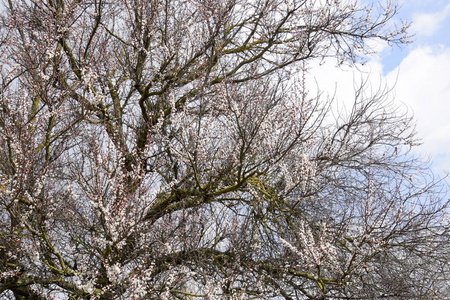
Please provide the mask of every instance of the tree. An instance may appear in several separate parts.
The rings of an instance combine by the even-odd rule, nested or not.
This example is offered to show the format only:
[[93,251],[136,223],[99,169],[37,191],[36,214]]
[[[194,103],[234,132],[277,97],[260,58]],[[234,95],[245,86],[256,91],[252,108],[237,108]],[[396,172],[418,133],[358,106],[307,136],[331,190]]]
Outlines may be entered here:
[[371,50],[366,41],[377,39],[396,44],[407,41],[406,26],[394,30],[389,26],[397,8],[392,4],[365,7],[352,1],[276,0],[14,0],[7,0],[2,10],[1,27],[0,168],[0,296],[13,299],[232,299],[244,298],[261,299],[434,299],[448,296],[449,227],[447,203],[438,194],[442,186],[419,160],[407,153],[417,143],[411,118],[391,101],[387,91],[367,95],[364,83],[356,90],[352,111],[333,118],[329,100],[309,93],[304,81],[309,61],[334,56],[338,63],[357,65]]

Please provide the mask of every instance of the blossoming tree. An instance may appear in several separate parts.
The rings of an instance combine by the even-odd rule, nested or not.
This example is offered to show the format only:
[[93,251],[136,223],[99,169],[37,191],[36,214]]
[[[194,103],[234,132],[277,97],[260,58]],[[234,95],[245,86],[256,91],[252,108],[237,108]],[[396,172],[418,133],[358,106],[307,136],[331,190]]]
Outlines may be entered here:
[[0,297],[7,299],[315,299],[413,298],[434,299],[448,295],[449,234],[446,203],[439,196],[439,186],[420,162],[407,154],[416,143],[410,117],[390,102],[386,93],[367,94],[363,85],[355,91],[353,109],[338,116],[331,114],[330,100],[308,93],[305,81],[309,61],[335,56],[337,63],[359,64],[361,56],[371,51],[366,41],[407,42],[405,27],[394,28],[391,21],[397,9],[391,4],[365,7],[354,1],[282,0],[6,0],[1,11],[0,47]]

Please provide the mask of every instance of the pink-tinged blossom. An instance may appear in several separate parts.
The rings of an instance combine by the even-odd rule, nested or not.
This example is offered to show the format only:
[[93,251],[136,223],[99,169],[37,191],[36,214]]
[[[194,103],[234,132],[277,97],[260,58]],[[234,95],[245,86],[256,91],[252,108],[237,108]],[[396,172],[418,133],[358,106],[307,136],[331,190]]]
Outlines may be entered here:
[[190,297],[202,299],[278,299],[371,298],[392,296],[430,299],[449,290],[442,279],[448,277],[448,209],[436,191],[441,184],[430,177],[420,161],[407,155],[410,147],[417,145],[410,116],[392,104],[386,92],[368,93],[364,84],[355,90],[354,105],[349,113],[333,114],[332,100],[310,92],[307,83],[309,60],[335,57],[338,64],[358,65],[371,50],[367,43],[375,39],[397,44],[407,40],[406,25],[390,26],[396,11],[395,5],[365,7],[356,1],[238,0],[184,1],[180,0],[56,1],[5,1],[0,20],[0,262],[0,297],[100,299],[173,299]]

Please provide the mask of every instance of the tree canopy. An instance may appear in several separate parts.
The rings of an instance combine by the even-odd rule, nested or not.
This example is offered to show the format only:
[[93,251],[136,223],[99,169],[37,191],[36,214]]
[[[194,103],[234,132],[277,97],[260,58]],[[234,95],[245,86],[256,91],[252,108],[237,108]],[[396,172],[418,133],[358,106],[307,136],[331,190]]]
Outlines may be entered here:
[[407,24],[392,23],[397,7],[389,2],[365,6],[357,1],[333,0],[6,0],[0,14],[0,297],[7,299],[237,299],[442,299],[449,295],[449,224],[447,202],[439,194],[442,186],[422,162],[408,153],[417,143],[411,117],[391,99],[387,90],[369,93],[363,83],[355,90],[352,110],[337,115],[331,108],[332,99],[310,92],[305,80],[310,62],[331,57],[339,64],[359,65],[363,56],[373,52],[368,43],[378,39],[394,45],[408,42]]

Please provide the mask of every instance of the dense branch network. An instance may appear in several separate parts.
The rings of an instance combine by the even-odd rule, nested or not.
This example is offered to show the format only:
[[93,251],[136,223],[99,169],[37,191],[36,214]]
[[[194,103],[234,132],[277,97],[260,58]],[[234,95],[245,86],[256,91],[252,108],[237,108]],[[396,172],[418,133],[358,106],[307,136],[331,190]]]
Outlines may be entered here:
[[448,280],[449,239],[447,203],[438,196],[441,185],[409,151],[416,143],[411,118],[389,100],[388,91],[367,95],[364,83],[355,92],[352,110],[333,119],[331,101],[309,93],[304,79],[309,61],[334,57],[338,64],[358,64],[371,50],[366,41],[376,39],[392,43],[407,42],[406,27],[389,28],[397,7],[391,4],[367,7],[353,1],[273,0],[92,0],[7,0],[1,14],[0,35],[1,90],[0,109],[0,297],[15,299],[46,299],[62,297],[73,299],[393,299],[442,299],[449,293]]

